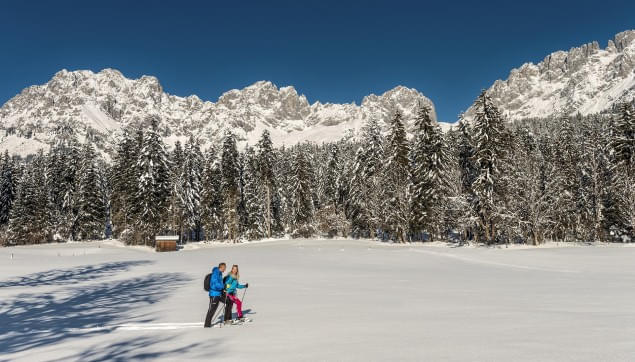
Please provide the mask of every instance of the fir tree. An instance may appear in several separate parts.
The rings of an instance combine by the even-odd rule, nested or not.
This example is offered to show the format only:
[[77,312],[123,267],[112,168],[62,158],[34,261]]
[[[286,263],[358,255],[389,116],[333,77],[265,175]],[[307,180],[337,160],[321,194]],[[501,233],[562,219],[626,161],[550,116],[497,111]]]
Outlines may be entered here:
[[203,177],[201,201],[201,212],[202,224],[205,231],[206,240],[211,240],[217,238],[222,231],[223,217],[222,177],[221,166],[215,151],[212,147],[207,153],[205,160],[205,167],[203,173]]
[[362,147],[358,148],[352,164],[348,198],[347,207],[351,217],[351,225],[356,236],[373,237],[382,224],[384,216],[384,195],[382,191],[384,179],[383,169],[384,153],[383,141],[380,128],[376,120],[371,118],[362,130]]
[[253,148],[248,147],[245,153],[244,162],[244,167],[243,176],[244,184],[242,193],[244,202],[245,217],[244,230],[248,239],[258,239],[266,235],[266,228],[267,222],[265,218],[265,211],[266,203],[261,198],[267,194],[263,190],[266,186],[262,184],[259,175],[258,159]]
[[275,224],[279,223],[279,210],[276,210],[273,202],[276,192],[276,184],[274,174],[275,155],[272,142],[268,130],[264,130],[257,146],[258,146],[258,175],[263,186],[260,190],[264,193],[261,198],[263,203],[265,235],[268,237],[272,237],[272,231],[275,227]]
[[407,231],[410,218],[409,213],[408,179],[410,174],[408,157],[409,151],[408,143],[405,130],[402,120],[401,112],[397,111],[391,121],[388,143],[386,150],[387,154],[386,168],[384,174],[384,183],[386,198],[385,205],[385,221],[384,228],[391,233],[393,238],[401,242],[408,241]]
[[183,214],[183,220],[188,229],[194,231],[196,240],[200,240],[201,216],[200,209],[202,188],[203,156],[198,141],[191,136],[186,146],[185,155],[179,174],[179,200]]
[[635,233],[635,112],[632,105],[628,104],[624,104],[620,106],[619,115],[613,123],[612,139],[610,146],[613,152],[614,156],[611,185],[613,192],[613,197],[606,200],[614,221],[609,224],[616,230],[612,230],[613,234],[618,234],[622,240],[632,239],[632,237]]
[[366,203],[368,208],[369,234],[370,237],[375,236],[376,230],[380,228],[384,217],[382,188],[384,166],[383,166],[385,154],[383,137],[379,125],[375,119],[371,118],[363,130],[363,138],[365,153],[364,157],[365,161],[362,170],[362,176],[365,180]]
[[[116,172],[111,173],[112,195],[112,219],[115,237],[119,237],[122,232],[128,229],[134,222],[134,217],[137,210],[136,198],[138,193],[138,184],[139,174],[137,166],[140,151],[138,139],[133,138],[132,131],[125,129],[121,140],[118,145],[113,161],[113,169]],[[141,137],[141,141],[144,135],[141,133],[136,135]]]
[[336,213],[338,209],[338,177],[341,172],[339,165],[339,151],[337,145],[333,145],[330,147],[328,160],[326,166],[326,171],[325,173],[323,191],[327,204],[332,205]]
[[615,161],[622,171],[629,172],[633,172],[633,168],[635,167],[635,112],[632,105],[628,103],[623,103],[619,109],[619,115],[614,123],[611,146],[614,152]]
[[348,216],[351,220],[351,225],[354,237],[365,236],[369,236],[372,228],[371,223],[370,209],[367,202],[369,196],[367,192],[367,180],[364,174],[364,170],[366,166],[366,153],[363,147],[359,147],[356,153],[355,159],[352,168],[352,177],[350,182],[349,193],[347,202]]
[[313,193],[311,189],[310,176],[311,171],[309,162],[302,147],[296,147],[293,168],[293,174],[291,182],[293,193],[292,197],[293,199],[292,207],[293,213],[293,235],[307,237],[313,234],[314,230],[311,224],[313,220],[314,210],[314,205],[312,197]]
[[447,165],[450,161],[441,131],[433,122],[430,116],[430,107],[422,105],[415,120],[415,132],[413,145],[411,149],[412,171],[411,181],[412,185],[410,198],[411,218],[411,227],[413,232],[418,232],[422,230],[428,230],[430,234],[439,233],[439,227],[442,220],[443,208],[446,203],[449,185],[447,179]]
[[574,133],[575,131],[569,119],[565,116],[558,121],[560,125],[558,130],[554,148],[555,153],[554,162],[557,166],[556,179],[556,185],[559,195],[554,205],[554,209],[557,210],[555,222],[556,238],[567,241],[570,237],[576,237],[579,222],[578,213],[576,202],[579,193],[578,180],[578,167],[580,160],[578,149],[579,143]]
[[8,151],[5,151],[0,164],[0,228],[4,228],[8,224],[9,220],[10,210],[11,210],[15,195],[15,181],[13,173],[13,162],[10,157]]
[[501,180],[501,171],[499,167],[505,151],[505,127],[499,111],[484,90],[475,102],[476,114],[473,127],[474,154],[473,158],[477,169],[477,175],[473,183],[473,190],[475,197],[473,201],[480,229],[480,233],[486,242],[494,242],[496,235],[496,223],[500,217],[498,208],[501,204],[502,195]]
[[17,188],[17,192],[14,204],[11,210],[8,231],[8,242],[13,245],[36,244],[46,242],[51,239],[51,231],[50,227],[48,189],[46,181],[46,167],[43,153],[41,149],[26,168],[21,178]]
[[184,237],[184,228],[187,198],[186,193],[184,165],[185,163],[185,156],[181,143],[178,139],[175,143],[174,148],[170,156],[172,169],[171,176],[171,191],[168,215],[169,213],[170,228],[178,233],[180,240],[182,241]]
[[221,162],[222,178],[223,212],[224,230],[224,234],[227,239],[236,241],[239,236],[239,219],[238,210],[240,198],[240,172],[239,155],[237,149],[235,137],[232,132],[227,132],[224,139]]
[[81,166],[81,154],[80,147],[73,131],[66,127],[62,127],[62,131],[58,131],[58,138],[56,142],[49,151],[47,159],[48,164],[46,177],[50,185],[52,185],[50,197],[51,208],[50,213],[52,226],[56,233],[63,238],[67,239],[71,239],[75,238],[77,231],[77,217],[78,209],[75,203],[79,174],[79,170]]
[[143,137],[143,141],[137,164],[139,174],[138,187],[136,198],[139,212],[135,221],[141,233],[141,238],[144,243],[154,245],[154,236],[159,233],[166,218],[170,192],[170,168],[168,156],[165,146],[159,133],[159,117],[150,117],[147,121],[151,125]]
[[103,237],[105,229],[106,213],[106,206],[103,201],[103,197],[101,187],[100,173],[98,169],[95,151],[91,143],[87,142],[83,148],[77,188],[75,204],[77,205],[77,239],[98,239]]

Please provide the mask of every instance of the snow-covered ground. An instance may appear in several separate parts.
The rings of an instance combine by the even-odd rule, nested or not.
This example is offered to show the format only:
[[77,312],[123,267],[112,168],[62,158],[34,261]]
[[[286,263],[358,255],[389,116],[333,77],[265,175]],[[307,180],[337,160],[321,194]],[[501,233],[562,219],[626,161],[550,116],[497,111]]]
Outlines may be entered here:
[[[17,360],[32,361],[93,360],[124,361],[147,358],[176,361],[191,360],[256,360],[260,361],[345,360],[593,361],[631,360],[635,359],[635,248],[616,246],[591,246],[535,248],[459,248],[415,245],[399,246],[367,241],[337,240],[286,240],[247,244],[202,246],[171,253],[156,253],[143,248],[123,248],[114,243],[77,243],[0,249],[0,361]],[[242,281],[251,284],[245,295],[245,307],[254,322],[243,326],[202,329],[208,301],[202,286],[203,276],[219,261],[240,265]]]

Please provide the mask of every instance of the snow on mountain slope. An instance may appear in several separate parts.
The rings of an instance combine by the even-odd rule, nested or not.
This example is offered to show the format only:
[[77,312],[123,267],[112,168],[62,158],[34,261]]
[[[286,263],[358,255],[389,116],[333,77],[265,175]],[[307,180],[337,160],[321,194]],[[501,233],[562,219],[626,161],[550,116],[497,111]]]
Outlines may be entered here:
[[[556,51],[537,64],[526,63],[519,68],[511,71],[507,80],[498,80],[486,91],[500,108],[503,114],[510,120],[532,117],[545,117],[559,112],[588,114],[597,113],[610,108],[616,103],[633,100],[635,96],[635,29],[616,34],[614,39],[608,41],[608,46],[601,50],[597,41],[564,51]],[[469,119],[474,116],[473,104],[466,113],[466,118]]]
[[180,97],[165,93],[157,78],[145,75],[139,79],[127,79],[118,70],[106,69],[96,73],[89,71],[59,71],[47,84],[28,87],[0,108],[0,149],[24,155],[33,153],[54,143],[57,128],[69,124],[78,131],[80,140],[91,139],[99,149],[106,153],[110,152],[122,129],[129,125],[143,124],[146,115],[159,115],[162,133],[169,145],[178,139],[182,140],[193,134],[206,146],[220,139],[226,129],[232,129],[245,143],[254,144],[264,129],[270,130],[275,143],[288,145],[308,140],[316,142],[332,141],[354,133],[371,117],[376,117],[381,123],[386,122],[397,109],[403,113],[407,121],[411,121],[420,102],[435,108],[431,101],[416,90],[399,86],[380,95],[372,94],[364,98],[360,106],[355,104],[309,103],[304,95],[299,95],[292,86],[278,88],[271,82],[261,81],[240,90],[234,89],[223,94],[216,103],[202,100],[196,96]]

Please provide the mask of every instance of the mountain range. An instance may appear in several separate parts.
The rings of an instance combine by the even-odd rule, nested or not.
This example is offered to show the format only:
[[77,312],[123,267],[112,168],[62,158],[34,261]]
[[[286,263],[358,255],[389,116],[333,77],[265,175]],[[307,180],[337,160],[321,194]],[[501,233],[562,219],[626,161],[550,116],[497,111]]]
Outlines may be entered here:
[[[584,115],[597,113],[610,109],[617,103],[632,101],[635,97],[635,29],[616,34],[603,50],[596,41],[572,48],[568,51],[559,51],[549,54],[539,64],[525,63],[519,68],[512,70],[506,80],[496,80],[487,92],[506,118],[511,121],[524,118],[537,117],[545,117],[555,114],[570,114],[579,112]],[[466,119],[474,116],[474,108],[472,105],[466,112]]]
[[354,135],[369,118],[374,117],[383,125],[398,108],[407,120],[411,120],[420,104],[427,104],[434,110],[434,104],[417,90],[399,86],[380,95],[372,94],[364,98],[361,104],[310,103],[291,86],[279,87],[268,81],[260,81],[242,89],[231,90],[221,95],[217,102],[205,101],[196,96],[180,97],[166,93],[156,77],[144,76],[138,79],[128,79],[117,70],[105,69],[97,73],[85,70],[75,71],[59,70],[47,84],[28,87],[0,108],[0,147],[19,154],[29,154],[40,148],[45,149],[55,141],[57,132],[61,126],[70,124],[78,133],[80,140],[90,138],[102,152],[111,150],[114,141],[126,126],[142,125],[147,115],[158,115],[161,120],[160,126],[165,140],[170,145],[191,135],[199,138],[204,146],[219,140],[227,129],[231,129],[243,142],[254,144],[265,128],[271,132],[274,143],[288,145],[307,140],[318,142],[336,140],[348,134]]
[[[375,117],[384,128],[396,110],[401,111],[409,128],[420,104],[431,106],[436,121],[433,102],[415,89],[398,86],[380,95],[371,94],[363,98],[361,104],[311,103],[292,86],[279,87],[268,81],[260,81],[244,88],[231,90],[222,94],[216,102],[202,100],[196,96],[180,97],[166,93],[156,77],[144,76],[138,79],[129,79],[115,69],[105,69],[96,73],[87,70],[59,71],[45,84],[28,87],[0,107],[0,149],[24,156],[49,147],[55,142],[59,129],[69,125],[77,132],[80,141],[89,139],[106,155],[110,154],[124,127],[142,125],[147,115],[159,115],[162,135],[169,145],[193,135],[199,138],[204,147],[217,142],[228,129],[233,131],[243,143],[254,144],[264,129],[269,129],[276,145],[289,145],[305,141],[323,142],[356,136],[368,119]],[[544,117],[558,113],[596,113],[610,109],[617,103],[635,99],[635,29],[616,34],[604,50],[595,42],[549,54],[539,64],[527,63],[512,71],[506,80],[497,80],[486,90],[509,121],[531,117]],[[468,120],[474,116],[474,107],[470,106],[464,114]],[[449,123],[439,123],[446,130]]]

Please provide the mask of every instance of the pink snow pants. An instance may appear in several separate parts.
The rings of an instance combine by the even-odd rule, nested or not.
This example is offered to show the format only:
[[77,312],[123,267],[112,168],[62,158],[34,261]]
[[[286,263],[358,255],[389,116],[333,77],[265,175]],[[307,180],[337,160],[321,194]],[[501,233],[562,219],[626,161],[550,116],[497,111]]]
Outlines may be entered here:
[[237,316],[238,318],[242,318],[243,317],[242,308],[242,303],[240,299],[236,296],[230,294],[226,296],[236,305],[237,309]]

